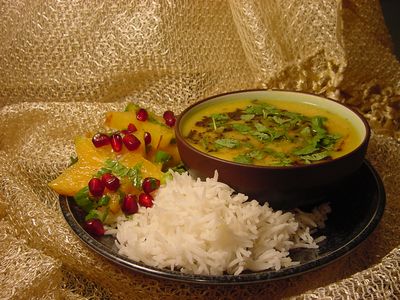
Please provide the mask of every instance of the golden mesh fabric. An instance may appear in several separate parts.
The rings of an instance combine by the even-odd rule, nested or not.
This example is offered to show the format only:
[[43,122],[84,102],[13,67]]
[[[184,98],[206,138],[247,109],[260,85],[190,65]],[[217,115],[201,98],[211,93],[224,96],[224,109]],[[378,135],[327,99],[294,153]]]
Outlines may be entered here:
[[[17,280],[3,291],[6,298],[16,291],[29,295],[70,299],[181,299],[198,298],[250,299],[291,297],[306,299],[345,297],[354,298],[389,298],[400,295],[399,256],[400,166],[399,145],[400,65],[391,52],[391,41],[383,22],[378,0],[266,1],[257,0],[177,1],[39,1],[7,1],[0,5],[0,157],[0,217],[3,223],[0,245],[8,251],[18,244],[22,250],[11,260],[1,260],[2,269],[13,270],[7,280],[19,277],[18,269],[31,271],[33,284],[28,286]],[[374,130],[367,157],[383,178],[388,197],[387,208],[381,223],[373,234],[350,254],[322,269],[289,279],[254,285],[225,287],[193,285],[157,279],[133,273],[111,263],[90,250],[73,234],[58,208],[58,196],[47,187],[47,182],[54,178],[66,167],[73,152],[72,137],[101,124],[105,112],[112,109],[122,109],[127,101],[133,101],[160,112],[168,108],[178,112],[188,105],[206,96],[222,92],[257,87],[302,90],[329,96],[355,106],[367,116]],[[41,261],[53,270],[52,287],[40,288],[47,275],[43,275]],[[27,259],[26,253],[34,253],[31,260]]]
[[0,252],[2,256],[0,263],[0,299],[32,299],[36,298],[45,299],[56,299],[60,297],[61,273],[61,262],[45,255],[41,251],[28,247],[24,241],[16,238],[6,232],[11,225],[4,221],[0,221]]

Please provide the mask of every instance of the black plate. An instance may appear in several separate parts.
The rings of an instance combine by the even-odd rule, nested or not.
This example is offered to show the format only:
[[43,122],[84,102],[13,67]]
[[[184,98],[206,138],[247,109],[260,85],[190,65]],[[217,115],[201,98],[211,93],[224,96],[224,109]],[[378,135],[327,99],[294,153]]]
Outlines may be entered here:
[[378,224],[383,214],[386,199],[383,185],[379,176],[369,162],[365,161],[360,169],[339,189],[324,200],[331,202],[332,212],[329,214],[325,229],[317,231],[316,236],[324,235],[328,238],[320,244],[319,249],[298,249],[290,255],[295,260],[300,261],[299,265],[282,269],[278,271],[271,270],[258,272],[247,272],[236,276],[232,275],[213,276],[201,275],[190,275],[179,272],[155,268],[132,260],[118,254],[113,237],[109,236],[94,238],[85,231],[81,225],[84,216],[71,198],[60,196],[61,209],[67,222],[82,241],[95,251],[115,263],[132,270],[156,277],[185,282],[209,284],[243,284],[264,282],[293,276],[322,267],[347,254],[368,237]]

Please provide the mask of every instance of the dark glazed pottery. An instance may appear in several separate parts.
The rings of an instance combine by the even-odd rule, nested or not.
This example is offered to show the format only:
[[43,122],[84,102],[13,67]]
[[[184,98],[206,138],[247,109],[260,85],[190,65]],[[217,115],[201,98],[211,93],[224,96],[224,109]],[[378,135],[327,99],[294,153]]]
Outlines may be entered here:
[[[267,202],[275,209],[287,209],[314,204],[324,200],[325,195],[329,194],[329,190],[334,190],[339,186],[362,165],[368,145],[370,134],[370,129],[368,124],[362,116],[348,107],[333,100],[310,94],[298,92],[275,90],[251,90],[247,91],[241,91],[214,96],[198,102],[185,109],[179,117],[175,128],[177,145],[182,161],[193,176],[202,178],[213,177],[217,169],[219,181],[226,183],[236,191],[245,194],[261,203]],[[232,162],[214,157],[198,150],[186,142],[181,130],[185,121],[191,113],[203,107],[219,101],[231,101],[238,98],[255,99],[266,99],[298,101],[310,103],[339,114],[343,115],[357,127],[362,137],[360,145],[350,153],[336,159],[315,164],[283,167],[256,166]]]

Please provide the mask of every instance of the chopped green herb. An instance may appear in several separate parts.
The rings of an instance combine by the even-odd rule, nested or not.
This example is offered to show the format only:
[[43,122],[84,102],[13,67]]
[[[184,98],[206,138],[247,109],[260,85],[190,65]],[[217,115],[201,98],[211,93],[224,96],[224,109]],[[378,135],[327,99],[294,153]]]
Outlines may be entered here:
[[265,153],[263,151],[259,150],[253,150],[249,152],[248,151],[247,156],[248,156],[257,160],[261,160],[265,157]]
[[85,211],[88,212],[93,208],[93,202],[90,197],[89,193],[89,189],[88,186],[86,186],[80,190],[74,195],[74,199],[77,205]]
[[179,164],[174,167],[169,169],[175,172],[177,172],[181,174],[187,171],[187,170],[184,164],[182,163]]
[[97,204],[99,206],[104,206],[108,204],[110,200],[110,197],[107,195],[103,195],[99,200]]
[[166,124],[160,121],[156,118],[154,113],[150,112],[149,113],[148,121],[152,123],[156,124],[163,127],[169,128]]
[[142,163],[137,163],[134,167],[130,168],[126,167],[116,160],[107,159],[105,162],[105,168],[109,169],[112,173],[118,177],[128,177],[128,178],[136,188],[140,188],[141,187],[142,177],[141,171]]
[[155,157],[154,159],[156,163],[164,163],[168,162],[171,158],[171,155],[168,153],[164,151],[160,150],[158,150],[155,155]]
[[98,219],[103,222],[104,222],[108,214],[109,210],[108,206],[104,211],[100,211],[96,209],[91,209],[85,217],[85,221],[91,220],[94,219]]
[[104,174],[113,172],[111,170],[111,169],[103,167],[102,168],[101,167],[95,175],[95,177],[99,178]]
[[233,125],[232,123],[232,128],[237,131],[242,132],[240,133],[245,133],[251,131],[251,127],[247,125],[238,123],[234,123]]
[[257,131],[260,132],[265,133],[269,131],[268,128],[264,125],[260,123],[255,123],[254,125]]
[[324,124],[327,119],[324,117],[316,116],[311,118],[311,125],[313,130],[318,134],[324,134],[327,132]]
[[300,157],[307,163],[310,163],[312,161],[317,161],[321,160],[330,156],[330,153],[327,151],[321,151],[323,152],[316,153],[309,155],[304,155]]
[[251,121],[255,116],[255,114],[244,114],[240,116],[240,119],[244,121]]
[[215,130],[217,130],[218,127],[222,126],[225,122],[229,120],[229,116],[225,114],[213,114],[211,115],[212,123],[212,128]]
[[78,163],[78,157],[70,156],[70,161],[69,166],[71,166],[75,164],[77,161]]
[[295,155],[299,155],[297,156],[305,155],[313,153],[318,150],[318,148],[315,143],[310,143],[303,147],[296,150],[292,152]]
[[125,112],[135,112],[141,108],[136,104],[134,103],[128,103],[126,107],[125,108]]
[[240,145],[240,141],[233,139],[217,139],[215,142],[216,146],[218,147],[235,148],[239,147]]
[[270,135],[266,133],[255,131],[251,133],[254,137],[256,137],[259,141],[263,142],[267,142],[268,140],[268,142],[272,140]]
[[293,160],[289,158],[284,158],[280,159],[272,163],[273,166],[289,166],[293,164]]
[[253,160],[252,158],[244,154],[241,154],[233,158],[234,162],[246,164],[252,164]]

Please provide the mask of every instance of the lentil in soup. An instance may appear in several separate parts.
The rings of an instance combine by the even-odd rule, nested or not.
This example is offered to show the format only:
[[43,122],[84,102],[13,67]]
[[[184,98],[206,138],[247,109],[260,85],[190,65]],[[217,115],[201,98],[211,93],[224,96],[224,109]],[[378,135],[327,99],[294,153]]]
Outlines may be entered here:
[[193,113],[185,123],[183,134],[191,145],[208,154],[219,158],[240,163],[267,166],[281,166],[302,165],[330,160],[345,155],[357,147],[362,142],[354,127],[345,119],[326,110],[304,103],[277,101],[241,100],[237,101],[216,103]]

